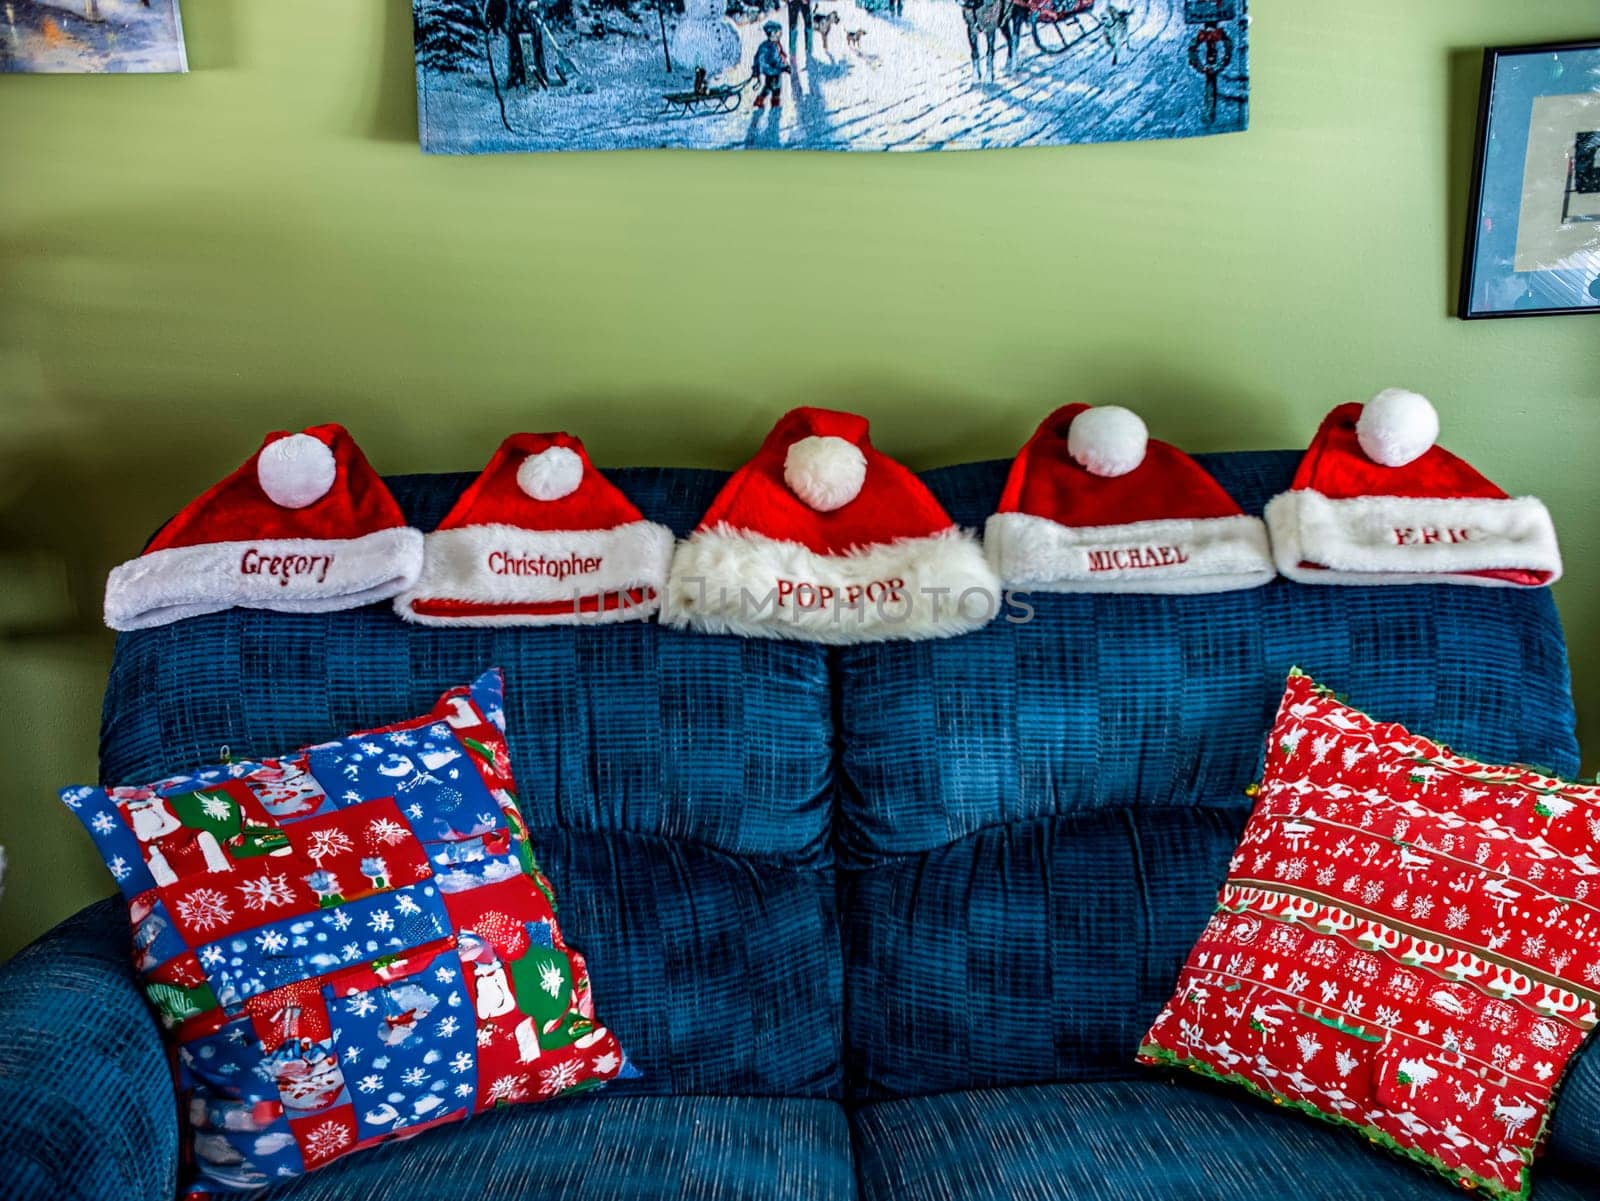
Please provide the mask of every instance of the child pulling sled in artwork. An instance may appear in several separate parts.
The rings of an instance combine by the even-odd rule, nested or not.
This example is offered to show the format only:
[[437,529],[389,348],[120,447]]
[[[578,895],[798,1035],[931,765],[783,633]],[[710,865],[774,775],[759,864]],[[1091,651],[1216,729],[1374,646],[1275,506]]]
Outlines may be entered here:
[[761,83],[754,105],[758,109],[766,107],[769,96],[771,110],[780,110],[782,99],[782,79],[789,69],[789,60],[780,43],[782,27],[777,21],[769,20],[763,26],[765,38],[756,51],[752,68],[752,79],[759,79]]

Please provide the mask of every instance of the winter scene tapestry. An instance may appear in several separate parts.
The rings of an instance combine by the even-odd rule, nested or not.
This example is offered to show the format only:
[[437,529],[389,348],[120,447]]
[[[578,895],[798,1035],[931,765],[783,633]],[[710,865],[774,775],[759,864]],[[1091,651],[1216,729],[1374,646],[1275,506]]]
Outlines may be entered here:
[[0,4],[0,73],[180,73],[188,71],[178,0],[3,0]]
[[422,149],[442,153],[650,148],[868,150],[973,149],[1196,136],[1245,130],[1248,118],[1247,0],[413,0]]

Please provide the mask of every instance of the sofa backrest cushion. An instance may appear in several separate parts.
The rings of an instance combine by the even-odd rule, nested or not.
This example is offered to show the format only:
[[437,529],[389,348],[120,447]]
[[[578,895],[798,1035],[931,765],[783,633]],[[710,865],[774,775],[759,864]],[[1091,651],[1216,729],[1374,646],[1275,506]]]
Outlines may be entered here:
[[[842,995],[831,844],[834,736],[827,654],[819,647],[678,633],[649,622],[533,629],[429,629],[403,623],[386,604],[327,614],[285,614],[239,609],[119,636],[105,702],[101,750],[102,783],[141,782],[216,761],[224,747],[235,758],[270,755],[421,712],[444,689],[498,664],[505,671],[508,742],[535,853],[563,901],[562,929],[589,961],[597,994],[607,997],[607,1020],[644,1076],[615,1087],[636,1091],[832,1095],[839,1088]],[[608,474],[647,516],[683,533],[694,525],[725,477],[717,472],[625,469]],[[390,486],[412,525],[431,530],[471,479],[471,475],[395,477]]]
[[[838,654],[843,783],[838,833],[842,859],[850,1090],[861,1095],[899,1095],[989,1085],[1134,1076],[1133,1056],[1207,918],[1251,804],[1244,789],[1257,778],[1266,731],[1290,668],[1298,665],[1363,708],[1412,725],[1487,760],[1529,762],[1568,776],[1578,767],[1564,640],[1549,594],[1460,586],[1310,587],[1279,580],[1257,590],[1206,596],[1032,594],[978,633],[944,642],[851,647]],[[1249,514],[1289,483],[1298,457],[1286,452],[1199,457]],[[998,498],[1007,464],[985,463],[933,471],[924,478],[959,523],[979,526]]]

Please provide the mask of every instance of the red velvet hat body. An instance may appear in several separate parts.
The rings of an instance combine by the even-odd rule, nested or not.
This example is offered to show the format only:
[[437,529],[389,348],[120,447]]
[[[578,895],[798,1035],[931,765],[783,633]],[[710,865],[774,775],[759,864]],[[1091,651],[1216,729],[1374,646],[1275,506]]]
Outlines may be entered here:
[[[478,478],[464,492],[436,530],[427,535],[424,568],[415,586],[395,599],[396,610],[403,618],[424,624],[497,626],[591,623],[642,619],[657,611],[674,541],[667,527],[646,521],[638,509],[592,464],[581,441],[568,433],[521,433],[507,437]],[[547,479],[524,486],[523,471],[549,469]]]
[[1165,442],[1150,439],[1142,464],[1124,475],[1108,478],[1093,474],[1074,459],[1068,450],[1068,436],[1073,420],[1091,406],[1075,402],[1059,408],[1043,421],[1014,463],[996,511],[1029,513],[1049,517],[1071,527],[1117,526],[1144,520],[1200,519],[1241,515],[1242,511],[1225,490],[1185,452]]
[[747,636],[784,637],[834,643],[952,636],[986,623],[998,609],[999,586],[971,535],[959,529],[914,473],[872,446],[864,417],[804,406],[782,416],[752,459],[731,476],[694,533],[675,553],[663,618],[673,624]]
[[[437,528],[441,530],[499,523],[532,530],[592,530],[609,528],[643,520],[641,512],[592,464],[581,440],[566,432],[547,433],[517,433],[507,438],[475,481],[465,490]],[[532,498],[518,483],[517,472],[524,459],[560,447],[575,454],[584,469],[580,485],[567,495],[548,500]]]
[[1048,415],[1014,460],[996,512],[985,527],[985,547],[997,572],[1007,586],[1046,591],[1109,591],[1163,593],[1196,593],[1244,589],[1268,582],[1274,575],[1265,528],[1259,519],[1245,515],[1228,493],[1186,453],[1168,443],[1149,439],[1138,465],[1118,476],[1097,475],[1073,456],[1069,440],[1074,422],[1092,406],[1074,402]]
[[[1560,577],[1562,565],[1556,536],[1546,507],[1534,497],[1511,497],[1462,459],[1434,443],[1397,467],[1373,460],[1363,448],[1361,430],[1365,406],[1347,402],[1330,411],[1298,466],[1291,490],[1272,499],[1266,510],[1275,559],[1282,574],[1303,583],[1346,584],[1448,583],[1519,587],[1544,587]],[[1405,392],[1410,401],[1432,412],[1426,401]]]
[[1315,490],[1331,500],[1373,496],[1508,499],[1508,494],[1459,457],[1436,444],[1403,468],[1389,467],[1371,460],[1360,446],[1356,429],[1363,410],[1361,403],[1353,402],[1337,406],[1325,417],[1297,469],[1291,488]]
[[[876,543],[927,536],[953,529],[952,520],[915,474],[871,445],[867,420],[855,414],[801,406],[784,415],[765,439],[754,457],[734,474],[703,518],[698,529],[709,530],[719,526],[768,532],[824,555],[841,554]],[[837,437],[858,447],[868,463],[866,481],[857,499],[833,512],[817,512],[797,496],[784,481],[785,458],[793,443],[808,436]]]
[[[139,629],[237,606],[290,611],[317,612],[355,607],[393,596],[413,582],[421,568],[421,533],[410,528],[387,488],[343,426],[329,424],[309,428],[298,435],[273,432],[244,464],[191,503],[159,532],[140,557],[118,566],[108,577],[105,606],[106,624],[121,630]],[[326,473],[302,502],[278,503],[263,483],[263,455],[290,442],[316,451],[318,471]]]
[[146,554],[170,548],[222,542],[269,539],[352,538],[407,524],[387,487],[347,431],[338,423],[309,427],[301,432],[324,443],[331,450],[337,470],[337,483],[324,496],[299,509],[287,509],[272,502],[258,481],[258,462],[263,450],[291,433],[279,430],[267,435],[258,449],[244,464],[200,496],[165,525],[147,547]]

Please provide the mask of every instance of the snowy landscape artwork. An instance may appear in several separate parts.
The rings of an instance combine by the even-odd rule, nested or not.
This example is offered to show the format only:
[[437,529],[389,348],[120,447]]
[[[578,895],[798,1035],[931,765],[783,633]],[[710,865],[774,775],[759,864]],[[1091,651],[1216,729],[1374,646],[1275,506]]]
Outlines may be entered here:
[[0,73],[182,73],[188,70],[178,0],[0,0]]
[[869,150],[973,149],[1198,136],[1244,130],[1248,120],[1248,0],[413,0],[421,144],[427,152],[446,153],[647,148]]

